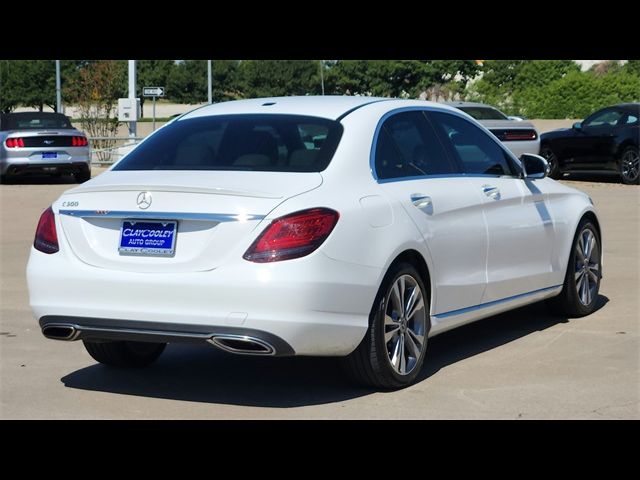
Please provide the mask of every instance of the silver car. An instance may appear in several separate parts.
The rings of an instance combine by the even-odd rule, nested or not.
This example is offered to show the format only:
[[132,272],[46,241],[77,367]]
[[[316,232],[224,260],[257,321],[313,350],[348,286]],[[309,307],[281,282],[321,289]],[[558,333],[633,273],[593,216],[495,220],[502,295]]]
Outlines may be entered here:
[[30,173],[48,173],[57,176],[64,174],[73,174],[77,182],[82,183],[91,178],[90,161],[90,151],[87,138],[83,132],[74,128],[68,117],[59,113],[37,112],[21,112],[17,113],[0,114],[0,180],[3,184],[7,179]]
[[471,116],[488,129],[508,148],[519,158],[522,153],[539,154],[540,148],[540,140],[539,135],[532,123],[525,120],[508,117],[497,109],[489,105],[478,103],[457,101],[444,103],[463,111]]

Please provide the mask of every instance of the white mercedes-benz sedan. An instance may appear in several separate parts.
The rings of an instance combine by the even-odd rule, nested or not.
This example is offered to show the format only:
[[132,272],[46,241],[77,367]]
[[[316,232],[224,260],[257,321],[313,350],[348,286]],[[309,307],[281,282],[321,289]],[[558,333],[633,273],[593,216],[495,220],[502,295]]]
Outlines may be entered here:
[[159,129],[105,173],[63,194],[40,218],[27,269],[30,303],[45,337],[60,340],[82,340],[93,359],[110,366],[139,367],[155,361],[169,342],[205,342],[232,353],[271,356],[305,355],[345,357],[345,363],[357,380],[383,389],[410,385],[422,368],[429,337],[482,318],[545,299],[565,316],[583,316],[595,310],[602,271],[602,234],[594,207],[588,195],[547,178],[547,162],[537,155],[514,156],[495,136],[464,112],[438,103],[380,98],[324,96],[257,99],[221,103],[193,110]]

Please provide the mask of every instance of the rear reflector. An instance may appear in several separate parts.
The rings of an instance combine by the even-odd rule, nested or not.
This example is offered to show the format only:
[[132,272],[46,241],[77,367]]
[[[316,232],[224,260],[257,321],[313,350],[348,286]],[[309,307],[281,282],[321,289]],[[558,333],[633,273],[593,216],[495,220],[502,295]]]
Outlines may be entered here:
[[258,237],[244,255],[243,258],[250,261],[259,263],[272,262],[302,257],[308,255],[319,247],[327,238],[335,226],[339,218],[338,212],[325,208],[315,208],[290,214],[279,218],[272,221]]
[[57,235],[55,224],[55,216],[50,206],[41,216],[38,224],[34,241],[34,248],[44,253],[50,254],[58,252],[59,250]]

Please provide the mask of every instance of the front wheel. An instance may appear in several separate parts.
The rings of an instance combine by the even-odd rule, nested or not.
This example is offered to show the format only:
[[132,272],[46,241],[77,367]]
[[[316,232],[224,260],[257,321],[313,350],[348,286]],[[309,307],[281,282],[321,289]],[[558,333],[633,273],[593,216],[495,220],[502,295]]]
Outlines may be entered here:
[[398,263],[387,272],[375,300],[369,321],[369,328],[358,348],[345,359],[348,370],[358,383],[379,388],[392,389],[400,388],[410,385],[420,372],[424,360],[430,326],[429,311],[429,297],[420,274],[410,263]]
[[629,146],[622,152],[619,163],[620,175],[624,184],[640,184],[640,156],[638,148],[633,146]]
[[569,317],[581,317],[591,314],[596,308],[601,276],[601,248],[598,232],[594,225],[587,219],[583,219],[579,225],[572,246],[562,291],[560,295],[550,300],[550,306],[556,311]]
[[165,343],[138,342],[130,341],[119,341],[97,342],[83,341],[85,347],[88,352],[96,361],[110,366],[121,367],[144,367],[154,362],[162,353],[166,347]]
[[540,155],[547,160],[549,166],[549,170],[548,177],[553,179],[557,179],[561,178],[562,174],[559,167],[558,157],[549,146],[543,146],[540,151]]

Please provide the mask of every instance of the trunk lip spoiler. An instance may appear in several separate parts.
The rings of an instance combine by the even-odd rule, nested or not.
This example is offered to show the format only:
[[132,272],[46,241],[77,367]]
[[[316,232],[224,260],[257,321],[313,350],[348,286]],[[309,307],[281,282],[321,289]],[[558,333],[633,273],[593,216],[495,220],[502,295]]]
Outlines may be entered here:
[[223,222],[259,220],[265,219],[266,215],[250,214],[241,213],[235,214],[192,212],[163,212],[108,210],[65,210],[61,209],[58,214],[82,218],[110,218],[133,219],[175,220],[184,220],[207,221]]

